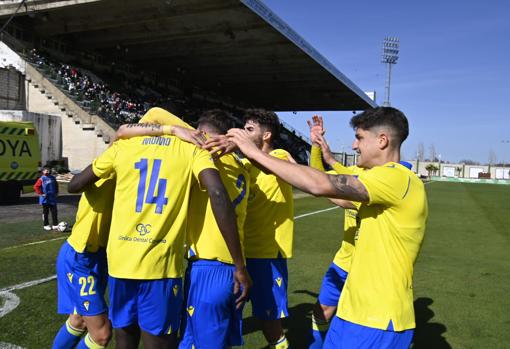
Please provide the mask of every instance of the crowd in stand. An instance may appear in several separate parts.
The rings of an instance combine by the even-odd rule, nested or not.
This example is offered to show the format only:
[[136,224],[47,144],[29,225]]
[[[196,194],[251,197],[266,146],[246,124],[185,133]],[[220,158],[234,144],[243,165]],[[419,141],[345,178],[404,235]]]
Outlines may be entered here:
[[[154,106],[176,105],[174,97],[164,97],[159,93],[139,82],[134,82],[123,78],[124,91],[129,91],[129,94],[112,90],[111,86],[85,70],[66,64],[57,62],[33,49],[30,54],[29,59],[59,85],[61,89],[77,100],[84,107],[99,115],[106,121],[115,127],[125,123],[135,123],[145,114],[147,110]],[[282,123],[282,127],[287,129],[295,136],[290,139],[282,137],[286,148],[295,154],[305,154],[305,142],[295,142],[295,138],[300,138],[306,142],[306,138],[287,125]],[[181,104],[183,108],[182,112],[187,116],[188,121],[199,114],[200,107]],[[238,126],[242,125],[243,121],[234,116],[234,123]],[[307,161],[304,157],[301,161]]]
[[109,121],[115,124],[134,122],[138,121],[149,108],[157,104],[160,98],[151,90],[151,95],[135,96],[130,96],[116,91],[112,91],[108,84],[83,72],[76,68],[66,64],[54,62],[47,57],[42,55],[36,51],[32,49],[30,60],[37,66],[48,70],[50,77],[54,78],[64,91],[77,98],[83,105],[89,107]]

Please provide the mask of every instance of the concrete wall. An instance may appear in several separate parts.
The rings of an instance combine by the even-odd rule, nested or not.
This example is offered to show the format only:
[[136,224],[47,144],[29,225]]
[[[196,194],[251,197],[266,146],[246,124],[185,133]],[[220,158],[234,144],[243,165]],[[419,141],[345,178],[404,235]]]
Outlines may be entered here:
[[[0,41],[0,69],[7,69],[12,70],[18,79],[20,94],[23,98],[21,109],[26,109],[29,113],[23,114],[16,120],[29,120],[35,122],[41,138],[43,165],[48,161],[66,159],[70,170],[81,170],[106,149],[115,132],[109,125],[96,115],[90,115],[65,94],[31,65],[26,63],[23,58],[4,43]],[[18,109],[11,105],[5,105],[2,109]],[[0,84],[0,98],[2,87],[6,84]],[[77,1],[68,1],[74,5]],[[45,115],[38,118],[38,114]],[[11,114],[10,118],[17,113]]]
[[[418,163],[419,168],[417,170],[417,160],[408,160],[413,166],[413,171],[419,174],[419,175],[428,176],[428,172],[426,168],[429,164],[433,164],[441,169],[434,175],[444,177],[469,178],[478,178],[478,173],[481,172],[485,173],[490,172],[492,179],[510,179],[510,164],[507,166],[498,166],[478,165],[467,165],[460,163],[444,163],[420,161]],[[460,171],[456,170],[460,168]]]
[[93,128],[89,129],[82,129],[81,123],[76,123],[76,119],[67,115],[66,111],[62,111],[59,105],[55,105],[54,100],[47,97],[47,93],[41,93],[41,89],[34,87],[33,83],[28,85],[28,111],[35,113],[39,113],[50,114],[60,119],[61,123],[62,147],[62,157],[67,158],[68,164],[70,170],[81,170],[91,163],[93,159],[107,149],[108,145],[104,142],[103,138],[98,137]]
[[25,99],[24,76],[19,72],[13,68],[0,68],[0,109],[23,110],[25,109]]
[[44,114],[32,113],[24,111],[0,110],[0,121],[32,121],[37,131],[39,138],[39,142],[41,153],[41,162],[43,166],[49,161],[62,159],[62,146],[61,119],[56,116]]

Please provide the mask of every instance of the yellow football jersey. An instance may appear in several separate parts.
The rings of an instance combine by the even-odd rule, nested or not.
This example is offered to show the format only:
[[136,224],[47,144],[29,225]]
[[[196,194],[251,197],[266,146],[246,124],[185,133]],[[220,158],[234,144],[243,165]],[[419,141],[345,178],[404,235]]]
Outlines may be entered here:
[[423,183],[414,173],[402,165],[395,163],[390,163],[361,172],[358,177],[368,191],[369,203],[362,204],[358,212],[360,223],[359,233],[351,263],[350,272],[339,301],[337,316],[345,320],[364,326],[386,330],[391,320],[395,331],[401,331],[415,327],[412,284],[414,264],[423,240],[428,211],[426,195]]
[[[247,215],[244,227],[245,234],[244,243],[246,258],[276,258],[280,254],[285,258],[292,257],[293,234],[294,218],[294,204],[293,199],[292,186],[276,176],[272,174],[267,174],[257,168],[246,161],[247,167],[250,171],[251,183],[250,194],[248,198],[248,204]],[[288,160],[288,152],[281,149],[276,149],[269,153],[271,155],[284,160]]]
[[[354,251],[359,225],[358,210],[361,204],[358,202],[350,202],[358,209],[344,209],[344,224],[343,239],[340,247],[332,262],[344,270],[344,271],[349,272],[350,268],[352,255]],[[364,170],[356,166],[346,167],[337,162],[334,167],[336,173],[357,176]]]
[[[187,255],[191,258],[210,259],[232,264],[234,263],[223,237],[216,222],[207,193],[196,186],[192,190],[191,202],[189,213],[191,218],[188,223],[187,230],[189,251]],[[223,156],[215,163],[219,171],[223,183],[228,193],[235,211],[237,219],[237,223],[241,245],[243,245],[243,228],[246,216],[249,191],[250,177],[249,173],[238,157],[234,154],[228,154]]]
[[314,168],[323,172],[325,171],[322,160],[322,154],[321,149],[319,146],[313,145],[311,146],[310,159],[310,167]]
[[153,107],[148,110],[140,120],[139,123],[153,123],[161,125],[174,125],[183,127],[192,128],[191,126],[182,120],[180,118],[164,109],[157,107]]
[[[334,257],[333,263],[343,269],[344,271],[349,272],[350,268],[352,254],[355,247],[355,237],[358,230],[359,223],[357,210],[353,209],[344,209],[344,222],[343,237],[341,245]],[[357,175],[363,170],[356,166],[351,166],[347,167],[337,162],[333,167],[334,171],[328,171],[329,174],[336,174]],[[322,163],[321,154],[321,148],[312,145],[310,159],[310,166],[321,171],[325,171]],[[356,207],[360,207],[360,203],[352,202]]]
[[82,194],[78,206],[76,217],[76,221],[72,229],[72,232],[67,241],[77,252],[81,253],[85,251],[92,252],[96,252],[100,247],[105,248],[107,244],[112,212],[115,184],[115,179],[112,173],[109,178],[99,180],[93,184],[87,187],[86,191]]
[[[344,271],[348,272],[350,271],[351,259],[355,248],[355,244],[359,227],[358,211],[354,209],[345,209],[344,218],[344,224],[343,237],[341,245],[334,257],[333,263],[343,269]],[[360,203],[352,202],[355,206],[359,207]]]
[[116,176],[116,186],[110,234],[107,251],[109,274],[114,277],[132,279],[150,279],[173,278],[182,276],[186,224],[188,215],[188,209],[192,186],[196,185],[199,173],[207,168],[216,169],[215,165],[207,152],[171,136],[137,137],[116,142],[93,162],[93,171],[99,177],[103,178],[114,172]]

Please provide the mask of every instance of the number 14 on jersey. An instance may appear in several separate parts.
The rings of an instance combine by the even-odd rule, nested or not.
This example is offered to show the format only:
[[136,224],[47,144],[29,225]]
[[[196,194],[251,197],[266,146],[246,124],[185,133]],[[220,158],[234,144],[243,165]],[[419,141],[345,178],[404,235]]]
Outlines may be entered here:
[[[135,212],[141,212],[144,204],[156,204],[155,213],[160,214],[162,213],[164,206],[168,204],[168,199],[165,195],[167,184],[167,179],[163,178],[159,178],[159,174],[162,161],[161,159],[153,159],[152,171],[150,175],[148,189],[147,186],[147,180],[149,159],[143,158],[134,164],[135,169],[140,170],[140,176],[137,193],[136,208]],[[157,187],[157,196],[154,195]]]

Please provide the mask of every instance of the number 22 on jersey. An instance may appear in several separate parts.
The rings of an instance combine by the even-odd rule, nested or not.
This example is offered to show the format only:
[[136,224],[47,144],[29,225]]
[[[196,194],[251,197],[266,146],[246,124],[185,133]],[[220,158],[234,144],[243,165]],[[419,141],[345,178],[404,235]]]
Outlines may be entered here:
[[[149,183],[147,189],[147,181],[149,162],[148,158],[143,158],[134,164],[135,169],[140,170],[140,177],[138,186],[135,212],[141,212],[144,204],[156,204],[155,213],[160,214],[162,213],[164,206],[168,204],[168,199],[165,195],[167,184],[167,179],[163,178],[159,178],[159,174],[162,162],[162,159],[153,159],[152,170],[150,174]],[[157,188],[157,195],[154,195]]]

